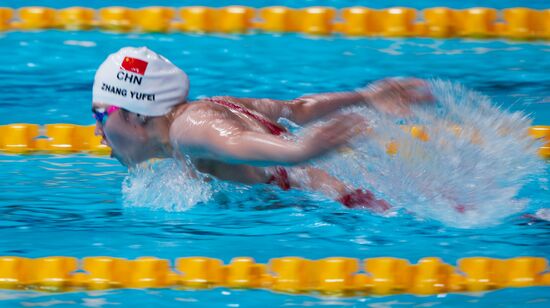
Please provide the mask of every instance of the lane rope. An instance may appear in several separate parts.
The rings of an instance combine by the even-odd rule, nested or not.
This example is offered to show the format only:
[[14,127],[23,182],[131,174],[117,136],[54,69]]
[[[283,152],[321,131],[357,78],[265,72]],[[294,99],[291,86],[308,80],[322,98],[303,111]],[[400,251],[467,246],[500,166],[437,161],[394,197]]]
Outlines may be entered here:
[[550,286],[550,273],[547,259],[539,257],[519,257],[508,259],[498,259],[483,257],[472,257],[459,259],[456,268],[436,257],[421,258],[416,264],[411,264],[408,260],[390,257],[369,258],[362,260],[344,257],[333,257],[317,260],[311,260],[299,257],[271,258],[267,264],[257,263],[251,257],[235,257],[227,265],[218,259],[203,257],[186,257],[177,259],[172,267],[169,260],[152,257],[140,257],[134,260],[110,257],[86,257],[80,260],[73,257],[55,256],[32,259],[14,256],[2,256],[0,260],[0,289],[22,289],[57,292],[122,288],[159,288],[204,289],[219,287],[238,289],[267,289],[279,292],[294,293],[313,293],[340,296],[387,295],[404,293],[425,295],[455,292],[477,292],[512,287]]
[[[61,154],[66,154],[82,152],[99,155],[106,155],[110,154],[110,149],[108,146],[101,144],[101,138],[94,133],[95,125],[79,125],[63,123],[47,124],[43,125],[22,123],[16,123],[14,124],[0,125],[0,152],[18,154],[46,153]],[[543,158],[550,159],[550,126],[538,125],[529,128],[528,133],[531,137],[544,143],[539,149],[538,154]],[[424,142],[429,141],[429,127],[414,126],[402,126],[404,130],[410,133],[412,137]],[[395,155],[399,150],[399,144],[389,139],[386,144],[386,153],[390,155]],[[448,128],[457,134],[462,133],[455,127]]]
[[478,7],[459,10],[443,7],[428,8],[420,11],[405,7],[394,7],[380,10],[360,6],[338,9],[320,6],[297,9],[280,6],[257,8],[234,5],[220,8],[197,6],[179,8],[156,6],[135,9],[124,7],[107,7],[96,10],[84,7],[73,7],[62,9],[56,9],[45,7],[25,7],[15,10],[11,8],[0,8],[0,31],[49,29],[84,30],[98,29],[115,32],[157,32],[161,33],[178,32],[207,33],[247,33],[256,31],[282,33],[292,32],[310,35],[327,35],[338,34],[347,36],[406,37],[422,37],[445,38],[459,37],[478,38],[490,38],[499,37],[517,40],[550,39],[550,9],[538,10],[520,7],[498,10],[491,8]]

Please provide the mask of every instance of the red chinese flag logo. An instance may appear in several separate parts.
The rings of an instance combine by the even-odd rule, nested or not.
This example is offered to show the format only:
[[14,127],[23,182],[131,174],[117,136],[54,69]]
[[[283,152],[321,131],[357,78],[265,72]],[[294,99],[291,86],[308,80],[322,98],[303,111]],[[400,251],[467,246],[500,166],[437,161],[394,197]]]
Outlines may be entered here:
[[134,58],[129,57],[125,57],[122,62],[121,67],[122,68],[128,71],[136,73],[142,75],[145,73],[148,63],[142,60]]

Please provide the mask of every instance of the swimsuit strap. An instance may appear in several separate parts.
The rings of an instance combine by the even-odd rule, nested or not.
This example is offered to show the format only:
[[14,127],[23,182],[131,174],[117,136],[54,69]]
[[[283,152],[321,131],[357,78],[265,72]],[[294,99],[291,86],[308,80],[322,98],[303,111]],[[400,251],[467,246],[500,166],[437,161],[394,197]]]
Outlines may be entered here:
[[218,104],[226,107],[230,109],[236,110],[253,118],[259,122],[268,129],[271,134],[276,135],[280,135],[287,132],[285,128],[278,125],[269,120],[263,116],[257,113],[252,112],[248,109],[241,106],[225,100],[208,98],[207,100]]

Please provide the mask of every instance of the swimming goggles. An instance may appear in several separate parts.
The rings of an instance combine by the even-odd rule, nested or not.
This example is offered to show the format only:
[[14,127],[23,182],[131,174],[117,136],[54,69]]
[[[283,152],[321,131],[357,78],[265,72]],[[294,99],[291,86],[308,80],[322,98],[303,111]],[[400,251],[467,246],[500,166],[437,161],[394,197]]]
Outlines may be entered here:
[[109,115],[122,108],[115,106],[110,106],[105,109],[106,108],[92,108],[93,118],[100,122],[102,126],[104,126],[107,120]]

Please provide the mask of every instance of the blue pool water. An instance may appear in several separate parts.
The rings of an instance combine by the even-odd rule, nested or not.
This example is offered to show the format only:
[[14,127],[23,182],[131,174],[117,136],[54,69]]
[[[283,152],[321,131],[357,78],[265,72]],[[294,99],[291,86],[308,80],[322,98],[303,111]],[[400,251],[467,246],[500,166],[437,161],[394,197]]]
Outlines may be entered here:
[[[549,182],[550,164],[542,164],[542,169],[527,175],[527,183],[519,190],[517,198],[524,201],[525,207],[502,219],[464,229],[472,218],[463,217],[451,224],[444,219],[403,211],[391,217],[381,217],[362,211],[348,210],[329,200],[301,191],[282,192],[268,187],[230,187],[225,191],[193,184],[166,188],[172,200],[185,200],[208,193],[206,201],[186,208],[167,206],[161,201],[155,202],[148,191],[136,191],[140,175],[131,175],[112,158],[80,155],[67,156],[45,155],[16,156],[0,154],[0,254],[32,257],[63,255],[79,257],[105,255],[129,258],[150,255],[173,260],[178,257],[198,255],[219,258],[227,262],[235,256],[250,256],[265,264],[269,258],[293,255],[314,259],[332,256],[357,257],[395,256],[415,262],[421,257],[436,256],[453,265],[461,257],[480,256],[503,258],[519,256],[550,256],[550,222],[521,217],[550,207]],[[450,80],[485,94],[505,109],[524,112],[532,118],[533,124],[550,124],[550,65],[548,45],[541,42],[524,43],[497,40],[479,41],[472,40],[308,38],[295,35],[278,36],[263,34],[237,36],[149,35],[46,31],[0,33],[0,96],[1,124],[20,122],[93,124],[90,113],[91,87],[95,70],[107,54],[126,46],[147,46],[164,55],[186,71],[191,79],[191,98],[222,94],[226,95],[288,99],[308,93],[351,90],[388,76],[412,76]],[[366,306],[381,307],[402,305],[460,307],[467,303],[480,306],[547,307],[550,300],[548,287],[504,290],[482,294],[461,294],[421,297],[407,295],[347,299],[277,294],[266,291],[238,291],[222,289],[195,292],[170,290],[123,290],[58,294],[0,291],[0,306],[70,306],[75,304],[98,307],[114,304],[148,306],[185,305],[195,307],[256,307],[261,303],[268,306]],[[160,167],[158,177],[164,180],[162,172],[168,169]]]

